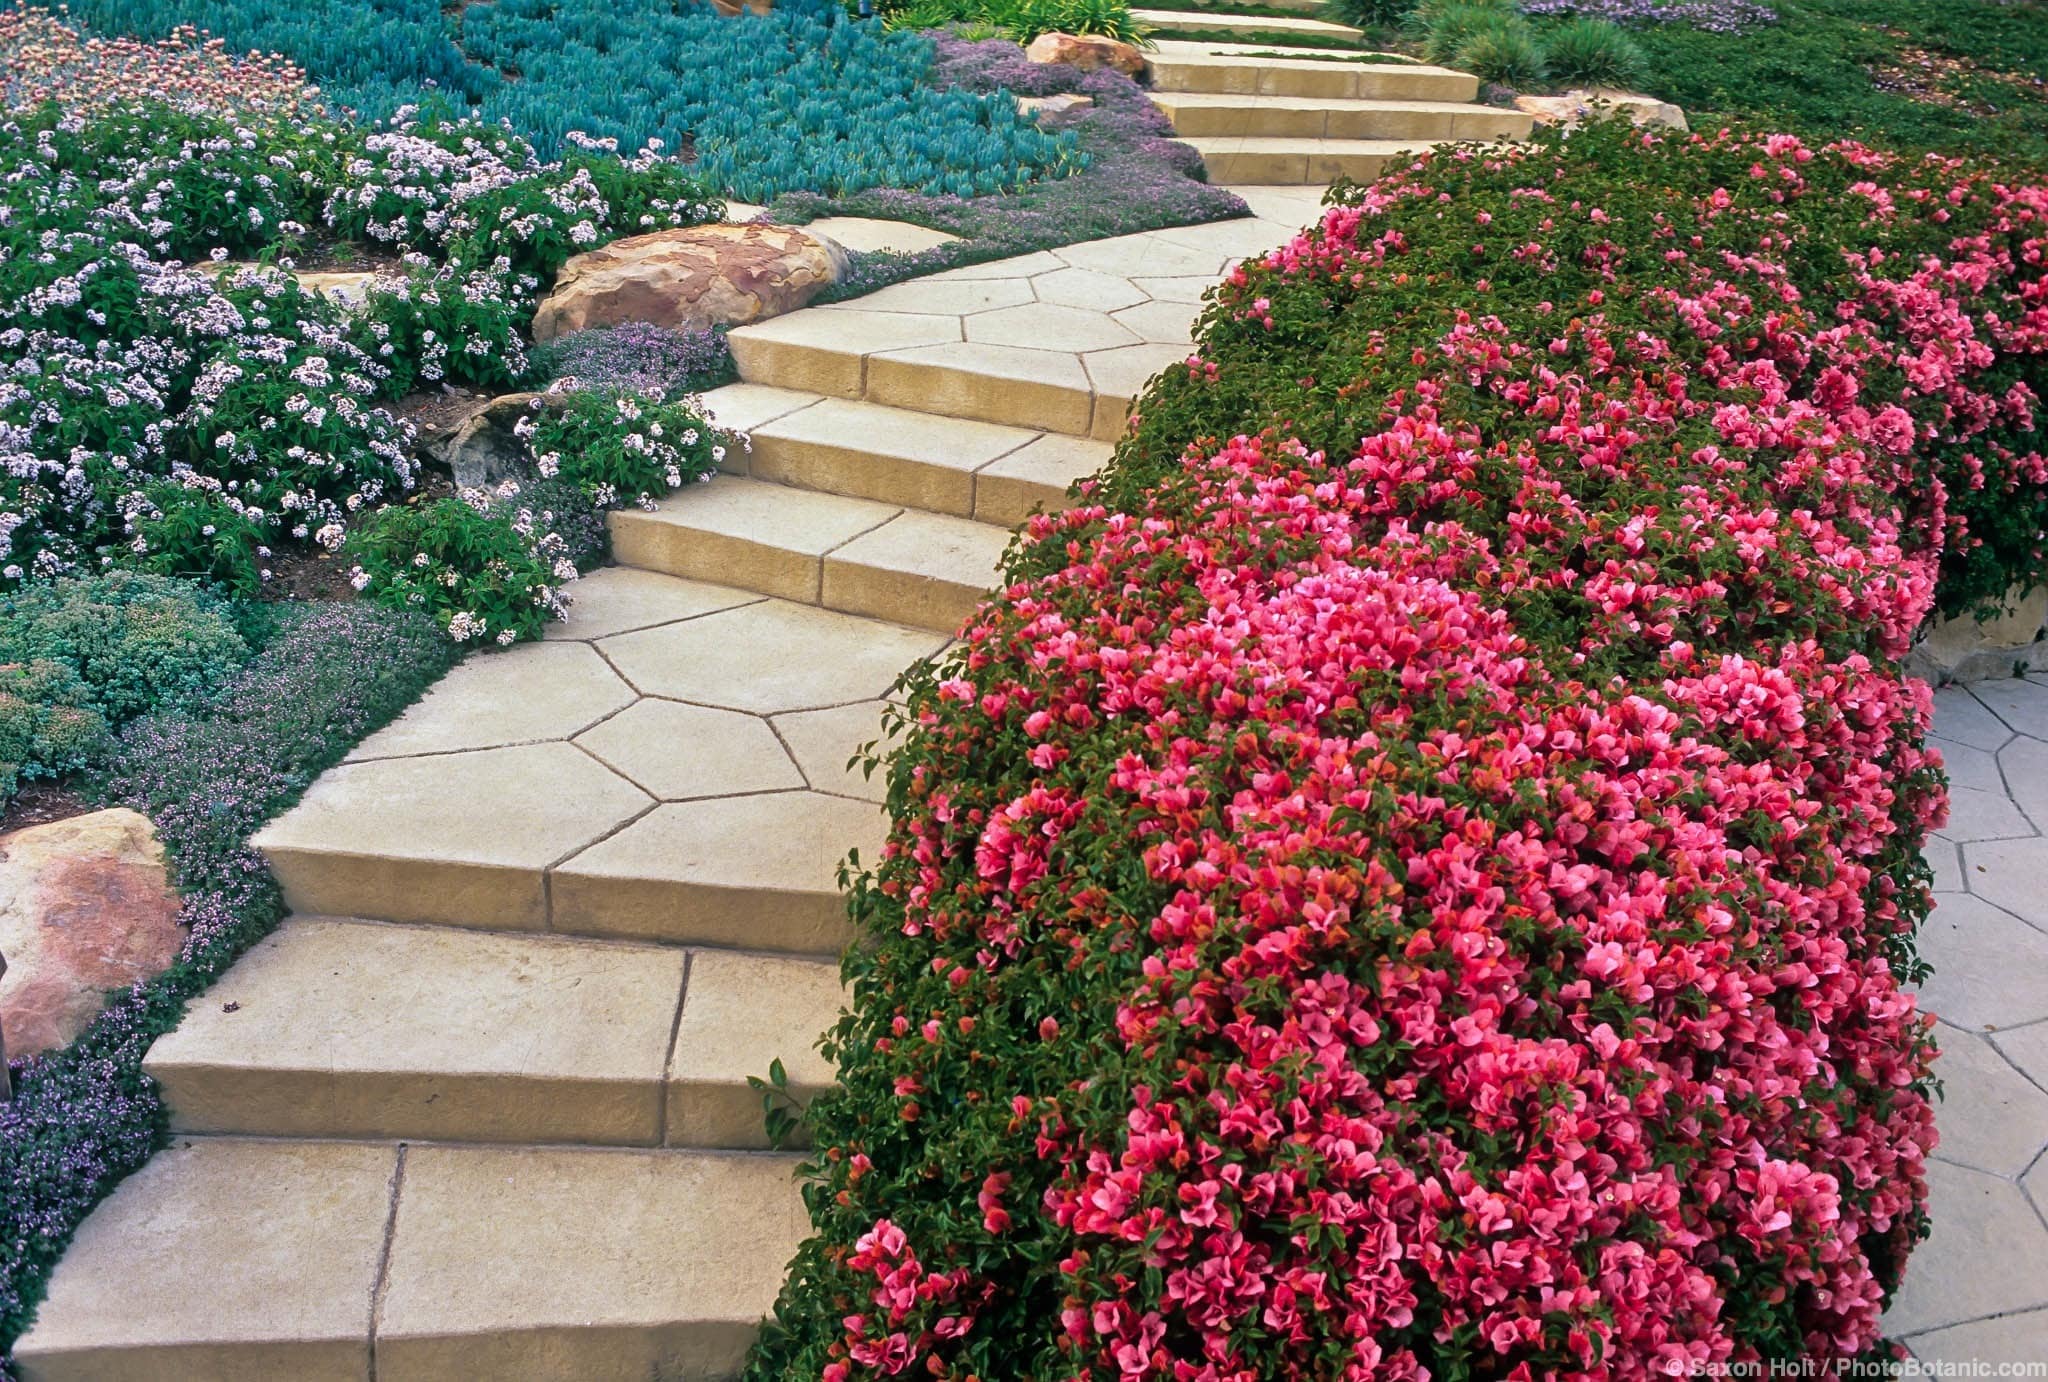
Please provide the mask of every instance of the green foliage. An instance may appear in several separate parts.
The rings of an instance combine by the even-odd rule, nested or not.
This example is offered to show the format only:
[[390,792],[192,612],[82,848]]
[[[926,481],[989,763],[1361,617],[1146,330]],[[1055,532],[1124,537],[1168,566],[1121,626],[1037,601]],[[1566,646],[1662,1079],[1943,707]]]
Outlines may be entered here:
[[1635,34],[1649,65],[1646,89],[1687,109],[1696,127],[1729,119],[1823,137],[1859,137],[1893,147],[1949,153],[1972,152],[2048,167],[2048,7],[2039,0],[1777,0],[1778,24],[1753,34],[1712,33],[1677,24],[1643,28]]
[[0,811],[4,808],[22,780],[59,775],[88,766],[103,753],[109,740],[105,719],[93,708],[91,693],[72,668],[54,660],[43,659],[26,662],[0,662]]
[[626,502],[648,504],[671,489],[714,473],[725,452],[726,438],[683,402],[660,402],[624,389],[589,389],[558,395],[521,422],[541,476],[562,478],[603,508]]
[[546,622],[560,611],[559,576],[515,525],[513,514],[455,497],[444,497],[426,503],[390,506],[373,514],[350,533],[343,550],[356,563],[352,580],[367,599],[386,608],[426,614],[457,643],[492,642],[502,645],[539,637]]
[[30,584],[0,599],[0,663],[54,661],[74,671],[85,690],[88,704],[116,726],[148,710],[185,708],[208,700],[250,653],[227,604],[196,585],[146,573],[116,572],[101,576]]
[[1581,86],[1635,89],[1644,84],[1648,76],[1648,63],[1641,48],[1622,28],[1608,21],[1579,15],[1541,34],[1549,75],[1558,82]]
[[1419,42],[1422,55],[1429,62],[1443,64],[1454,61],[1460,48],[1469,38],[1486,29],[1516,20],[1518,16],[1511,0],[1423,0],[1408,16],[1404,26]]
[[1324,0],[1324,15],[1331,21],[1361,28],[1388,27],[1402,24],[1416,8],[1417,0]]
[[1140,42],[1144,30],[1133,20],[1126,0],[901,0],[878,8],[885,24],[892,29],[925,29],[960,23],[985,27],[1022,44],[1048,32],[1105,36],[1127,42]]
[[1452,59],[1453,64],[1487,81],[1514,88],[1525,89],[1541,85],[1548,75],[1547,51],[1532,26],[1520,18],[1506,18],[1486,23],[1467,33],[1458,44]]

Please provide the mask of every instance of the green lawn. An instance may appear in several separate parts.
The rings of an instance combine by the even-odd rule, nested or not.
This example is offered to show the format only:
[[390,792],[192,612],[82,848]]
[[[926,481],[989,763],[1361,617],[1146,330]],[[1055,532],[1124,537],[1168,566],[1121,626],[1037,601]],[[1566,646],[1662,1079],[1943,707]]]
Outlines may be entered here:
[[1770,122],[1808,134],[1864,137],[1891,145],[2000,155],[2038,165],[2048,164],[2048,0],[1777,0],[1779,24],[1742,35],[1712,34],[1673,24],[1637,32],[1655,70],[1651,89],[1686,108],[1696,129],[1730,116]]

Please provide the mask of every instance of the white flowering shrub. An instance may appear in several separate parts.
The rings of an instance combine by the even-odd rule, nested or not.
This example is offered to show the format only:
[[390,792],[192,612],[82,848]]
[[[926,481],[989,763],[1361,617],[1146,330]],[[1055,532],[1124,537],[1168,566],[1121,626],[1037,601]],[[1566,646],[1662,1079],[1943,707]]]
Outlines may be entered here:
[[[275,548],[296,544],[339,548],[352,525],[418,486],[412,432],[385,405],[411,389],[448,382],[509,386],[526,370],[522,332],[539,291],[579,246],[723,215],[682,167],[650,150],[629,158],[589,140],[561,162],[545,162],[509,131],[432,116],[375,127],[285,114],[138,102],[75,112],[51,102],[0,121],[0,591],[27,580],[124,565],[209,579],[244,592],[259,586]],[[577,407],[545,450],[573,444],[589,477],[571,476],[586,493],[645,498],[712,462],[703,425],[610,396]],[[302,289],[290,270],[307,256],[342,252],[394,258],[405,272],[356,311]]]

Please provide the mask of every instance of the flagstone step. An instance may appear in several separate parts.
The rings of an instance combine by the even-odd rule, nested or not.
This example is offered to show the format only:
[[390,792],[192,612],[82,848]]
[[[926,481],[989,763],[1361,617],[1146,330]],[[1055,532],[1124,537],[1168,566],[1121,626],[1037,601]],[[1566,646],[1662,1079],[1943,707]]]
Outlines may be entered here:
[[[785,599],[947,634],[955,631],[995,582],[1009,531],[989,523],[745,477],[720,476],[671,496],[652,511],[624,510],[610,516],[615,556],[621,563],[692,579],[715,580]],[[810,467],[831,468],[833,458],[811,455]],[[788,458],[769,439],[768,454],[774,457]]]
[[558,641],[473,658],[352,757],[326,774],[256,837],[294,912],[507,931],[542,931],[834,956],[848,935],[837,867],[851,848],[872,860],[883,835],[879,785],[844,767],[856,747],[879,737],[882,701],[905,667],[944,646],[942,634],[642,571],[597,572]]
[[1488,140],[1526,137],[1533,125],[1533,117],[1518,111],[1450,101],[1396,101],[1187,92],[1155,94],[1153,102],[1167,114],[1181,137],[1249,136],[1344,140]]
[[[1131,403],[1153,375],[1187,357],[1187,327],[1197,313],[1191,303],[1170,323],[1128,322],[1107,311],[1031,299],[1027,296],[1011,307],[982,312],[915,313],[883,310],[882,305],[796,313],[733,331],[728,338],[745,382],[861,400],[901,409],[1115,443],[1125,432]],[[897,286],[925,291],[960,291],[964,279]],[[1145,266],[1134,261],[1123,273],[1142,273]],[[1171,276],[1176,266],[1160,263],[1161,276]]]
[[1303,185],[1324,184],[1343,177],[1363,181],[1379,177],[1388,167],[1423,151],[1427,145],[1403,141],[1232,136],[1188,138],[1182,141],[1199,151],[1212,181],[1252,184]]
[[705,394],[705,413],[722,426],[749,431],[750,449],[728,448],[727,470],[776,483],[978,520],[1008,529],[1035,511],[1065,508],[1068,487],[1105,466],[1114,448],[1093,440],[751,384],[735,384]]
[[746,1083],[780,1058],[802,1098],[827,1086],[832,1075],[813,1045],[841,1007],[836,965],[826,960],[296,916],[259,944],[189,1008],[180,1026],[153,1046],[144,1068],[161,1083],[176,1132],[306,1137],[757,1148],[766,1146],[761,1098]]
[[1226,30],[1280,43],[1290,38],[1308,37],[1354,43],[1363,42],[1363,31],[1351,26],[1309,17],[1272,17],[1216,12],[1146,9],[1133,9],[1130,14],[1135,22],[1156,32],[1171,33],[1178,30]]
[[464,1146],[203,1137],[178,1139],[120,1185],[86,1220],[51,1280],[48,1297],[14,1351],[25,1382],[160,1382],[174,1378],[331,1382],[463,1382],[474,1378],[715,1379],[735,1375],[807,1226],[790,1156],[756,1153]]
[[1345,99],[1406,100],[1469,102],[1477,97],[1479,82],[1474,75],[1440,67],[1404,63],[1271,57],[1275,44],[1227,44],[1160,39],[1149,57],[1152,89],[1159,93],[1222,93]]

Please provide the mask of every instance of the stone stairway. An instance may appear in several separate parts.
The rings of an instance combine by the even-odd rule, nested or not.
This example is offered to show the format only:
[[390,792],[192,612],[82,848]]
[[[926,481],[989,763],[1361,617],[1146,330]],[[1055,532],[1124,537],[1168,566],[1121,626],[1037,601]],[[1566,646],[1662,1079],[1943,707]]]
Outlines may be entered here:
[[1343,176],[1367,181],[1392,163],[1439,142],[1527,137],[1533,117],[1519,111],[1475,104],[1479,83],[1474,75],[1364,52],[1273,56],[1285,50],[1290,33],[1314,32],[1315,21],[1252,18],[1219,13],[1146,11],[1147,17],[1170,16],[1184,22],[1162,27],[1226,29],[1245,35],[1244,43],[1212,43],[1161,38],[1150,57],[1153,100],[1172,120],[1177,135],[1201,152],[1211,180],[1225,184],[1322,185]]
[[849,848],[873,859],[884,835],[880,787],[846,765],[879,731],[885,696],[903,667],[941,649],[989,585],[1012,526],[1105,462],[1145,379],[1184,357],[1200,294],[1239,256],[1274,246],[1316,213],[1312,190],[1247,189],[1262,217],[1101,241],[935,276],[732,333],[744,380],[706,398],[719,423],[751,434],[720,477],[613,520],[617,565],[579,581],[572,614],[540,643],[468,659],[257,837],[293,914],[210,990],[147,1058],[170,1106],[174,1141],[87,1219],[16,1353],[26,1382],[192,1379],[710,1379],[734,1374],[806,1226],[789,1153],[768,1150],[753,1077],[780,1058],[799,1099],[831,1078],[813,1043],[841,1007],[836,956],[849,935],[836,870]]

